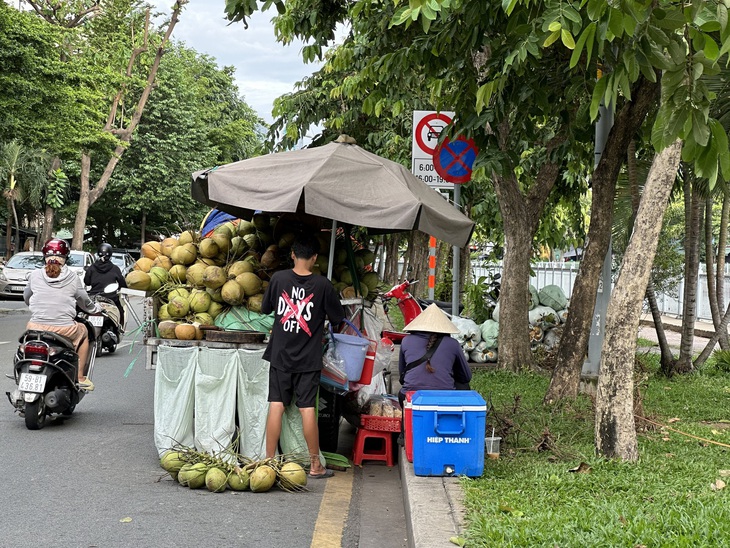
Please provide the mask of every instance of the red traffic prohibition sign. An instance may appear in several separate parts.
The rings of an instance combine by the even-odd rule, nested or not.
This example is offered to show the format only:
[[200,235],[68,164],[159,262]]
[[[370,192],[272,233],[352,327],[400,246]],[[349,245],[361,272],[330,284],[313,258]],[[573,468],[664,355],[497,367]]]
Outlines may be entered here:
[[427,155],[434,155],[440,134],[452,121],[450,117],[442,113],[432,113],[427,115],[418,122],[415,131],[415,137],[418,147]]
[[452,141],[447,138],[436,149],[433,155],[433,162],[435,170],[445,181],[459,184],[467,182],[471,179],[472,171],[472,167],[476,158],[478,151],[473,139],[467,139],[460,137]]

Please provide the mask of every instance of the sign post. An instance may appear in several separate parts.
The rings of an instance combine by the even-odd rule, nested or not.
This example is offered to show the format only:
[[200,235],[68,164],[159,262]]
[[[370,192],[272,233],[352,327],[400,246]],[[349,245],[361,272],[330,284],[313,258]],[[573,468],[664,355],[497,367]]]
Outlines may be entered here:
[[[460,184],[471,180],[472,169],[478,150],[473,140],[459,137],[452,141],[448,138],[441,139],[441,133],[453,120],[454,112],[413,111],[412,173],[434,189],[443,188],[454,190],[453,203],[458,210],[460,202]],[[453,246],[452,314],[457,316],[459,311],[460,271],[460,247]],[[429,257],[429,298],[434,299],[432,274],[435,269],[435,257]]]

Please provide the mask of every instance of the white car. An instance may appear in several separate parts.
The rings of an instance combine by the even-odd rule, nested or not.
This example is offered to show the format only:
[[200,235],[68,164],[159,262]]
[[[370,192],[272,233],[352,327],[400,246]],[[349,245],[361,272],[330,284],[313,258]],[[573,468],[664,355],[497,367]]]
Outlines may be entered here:
[[[43,267],[43,256],[41,252],[20,252],[11,257],[0,272],[0,297],[22,297],[29,276],[31,271]],[[66,263],[70,270],[74,271],[83,280],[85,269],[94,262],[94,256],[90,253],[83,251],[72,251]]]
[[132,256],[128,253],[120,252],[114,252],[111,257],[111,261],[120,268],[123,276],[126,276],[133,268],[135,261]]

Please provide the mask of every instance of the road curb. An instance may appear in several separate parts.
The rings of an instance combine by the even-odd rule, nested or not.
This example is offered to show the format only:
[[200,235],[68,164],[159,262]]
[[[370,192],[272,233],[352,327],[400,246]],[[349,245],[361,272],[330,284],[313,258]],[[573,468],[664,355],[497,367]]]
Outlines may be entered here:
[[[714,328],[709,328],[702,325],[698,325],[696,322],[694,329],[694,334],[696,337],[707,338],[712,338],[715,334]],[[662,321],[662,325],[665,330],[682,333],[681,317],[677,323]],[[655,327],[653,319],[640,319],[640,325]]]
[[409,548],[453,548],[450,538],[454,536],[460,536],[463,529],[465,510],[463,504],[463,491],[458,477],[421,477],[415,475],[413,464],[407,461],[404,448],[400,448],[398,457],[403,493]]

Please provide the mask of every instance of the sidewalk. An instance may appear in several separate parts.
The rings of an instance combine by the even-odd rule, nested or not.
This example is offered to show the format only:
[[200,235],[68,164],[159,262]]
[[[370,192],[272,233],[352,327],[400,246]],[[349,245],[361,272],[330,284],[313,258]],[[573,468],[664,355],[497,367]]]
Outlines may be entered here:
[[[401,447],[398,458],[402,486],[409,547],[416,548],[452,548],[456,546],[448,540],[454,536],[460,536],[464,528],[465,510],[463,504],[463,491],[457,477],[420,477],[415,475],[412,463],[407,462],[404,451]],[[665,317],[661,319],[665,330],[674,335],[673,339],[678,346],[678,335],[681,331],[681,318]],[[695,339],[710,339],[714,333],[714,327],[711,322],[697,321],[695,325]],[[640,323],[643,327],[641,335],[649,338],[655,332],[652,317],[648,314],[642,316]],[[707,341],[697,341],[703,347]],[[398,391],[394,385],[393,392]]]

